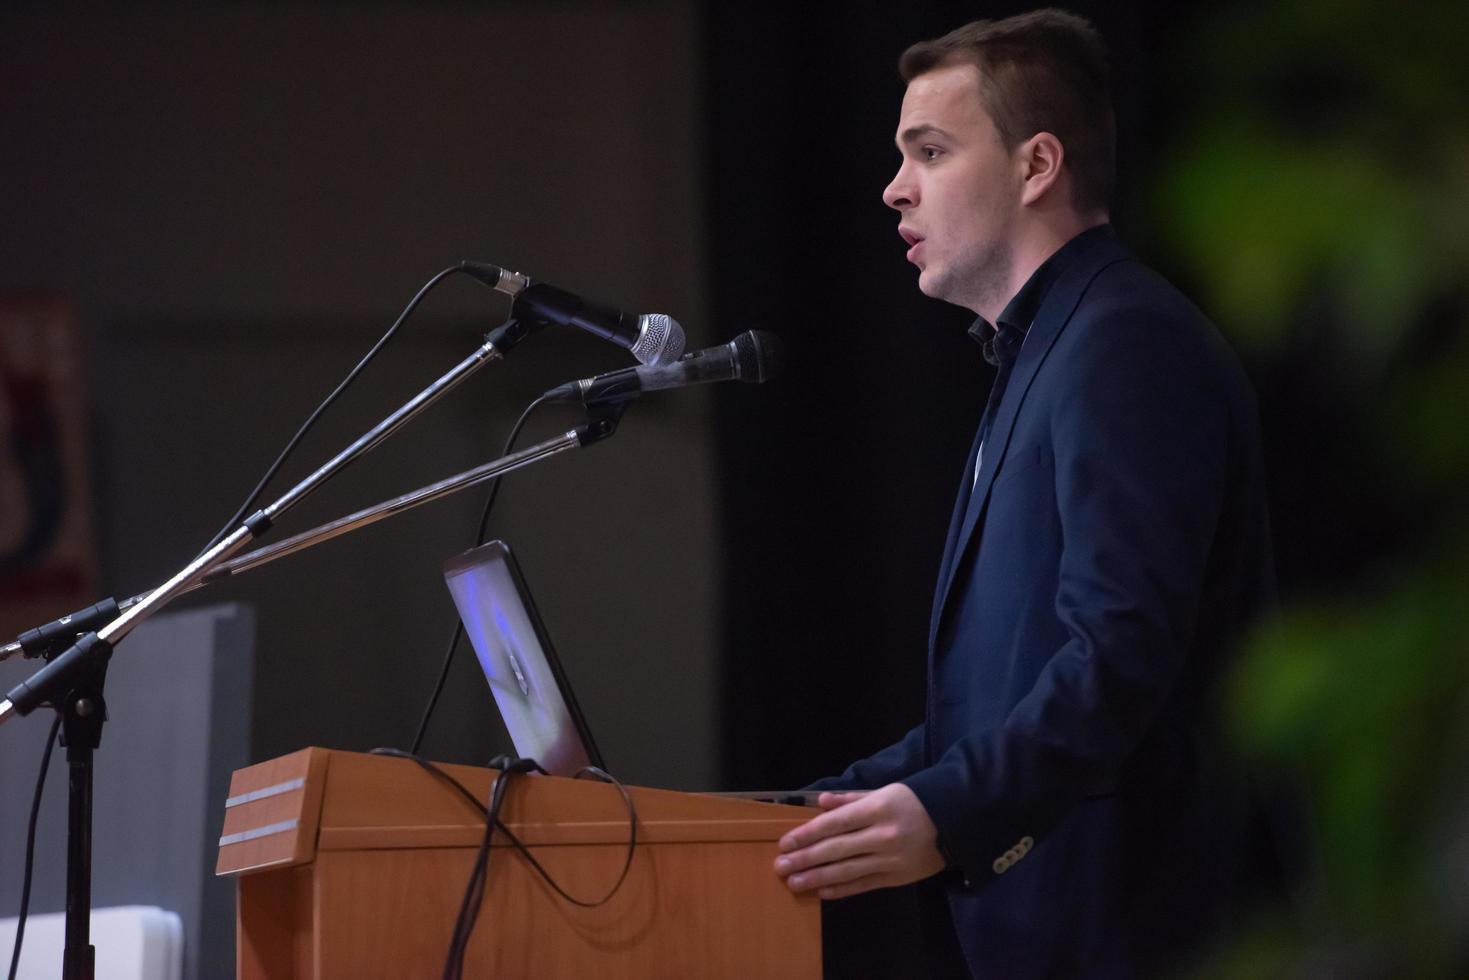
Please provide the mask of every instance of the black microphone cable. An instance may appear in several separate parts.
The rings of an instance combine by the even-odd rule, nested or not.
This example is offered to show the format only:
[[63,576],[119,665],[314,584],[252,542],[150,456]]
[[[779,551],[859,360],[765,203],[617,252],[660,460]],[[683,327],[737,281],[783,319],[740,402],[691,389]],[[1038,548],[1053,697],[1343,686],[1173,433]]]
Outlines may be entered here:
[[410,301],[387,331],[348,374],[327,396],[295,433],[235,513],[200,552],[207,551],[239,526],[286,461],[328,408],[337,400],[395,335],[430,291],[451,275],[465,272],[459,265],[442,270],[429,279]]
[[58,713],[51,726],[44,748],[30,812],[26,840],[21,898],[19,907],[16,932],[7,980],[16,980],[28,914],[32,882],[35,841],[40,806],[52,751],[57,741],[63,717]]
[[513,775],[539,770],[545,772],[533,760],[498,757],[489,764],[499,770],[493,781],[486,816],[485,829],[459,909],[442,973],[442,980],[462,980],[465,956],[470,939],[482,905],[487,883],[492,841],[495,828],[499,825],[504,799]]
[[459,910],[442,974],[443,980],[462,980],[463,960],[485,893],[493,832],[499,831],[525,859],[540,878],[564,901],[582,908],[597,908],[609,902],[622,887],[630,871],[637,847],[637,817],[635,805],[626,787],[614,777],[598,767],[588,766],[577,772],[574,778],[594,778],[615,786],[627,810],[629,835],[624,861],[618,876],[605,894],[595,899],[580,899],[570,894],[550,874],[529,849],[499,818],[512,775],[544,770],[532,759],[515,759],[502,755],[490,761],[490,766],[500,770],[494,781],[488,806],[482,803],[461,783],[441,767],[412,753],[390,748],[375,748],[371,754],[408,759],[451,787],[486,819],[486,827]]

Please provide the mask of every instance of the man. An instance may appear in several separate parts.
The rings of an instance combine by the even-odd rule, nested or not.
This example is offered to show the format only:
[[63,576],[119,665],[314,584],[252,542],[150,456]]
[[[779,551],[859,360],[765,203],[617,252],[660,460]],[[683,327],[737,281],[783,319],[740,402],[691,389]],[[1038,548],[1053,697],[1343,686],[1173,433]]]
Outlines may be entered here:
[[826,812],[786,835],[775,867],[792,889],[831,899],[913,882],[947,912],[967,971],[982,977],[1150,976],[1176,967],[1215,934],[1230,898],[1237,848],[1238,786],[1213,745],[1211,718],[1223,656],[1273,590],[1256,414],[1246,380],[1210,324],[1182,295],[1126,252],[1106,223],[1113,180],[1114,127],[1101,40],[1078,16],[1047,10],[995,22],[979,21],[904,52],[899,71],[908,83],[896,135],[903,162],[885,192],[924,294],[969,308],[979,317],[971,331],[998,371],[962,482],[939,575],[929,634],[929,690],[925,720],[898,743],[817,784]]

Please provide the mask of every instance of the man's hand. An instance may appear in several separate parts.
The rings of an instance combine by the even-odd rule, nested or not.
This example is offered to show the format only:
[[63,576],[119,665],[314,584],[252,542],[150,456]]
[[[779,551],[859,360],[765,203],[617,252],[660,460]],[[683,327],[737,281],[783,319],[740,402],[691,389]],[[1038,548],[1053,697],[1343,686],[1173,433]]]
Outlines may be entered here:
[[871,792],[822,793],[817,803],[826,812],[784,835],[780,842],[781,854],[774,867],[794,892],[817,890],[821,899],[837,899],[878,888],[908,884],[939,872],[945,863],[936,846],[937,831],[922,803],[907,786],[897,782]]

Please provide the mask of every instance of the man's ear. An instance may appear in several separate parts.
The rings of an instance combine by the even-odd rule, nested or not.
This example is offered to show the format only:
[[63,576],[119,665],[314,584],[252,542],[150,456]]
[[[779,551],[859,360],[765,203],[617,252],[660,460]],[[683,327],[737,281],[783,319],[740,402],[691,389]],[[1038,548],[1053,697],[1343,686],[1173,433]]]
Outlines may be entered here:
[[1021,201],[1022,205],[1032,205],[1040,201],[1061,182],[1062,168],[1064,161],[1064,149],[1059,139],[1049,132],[1040,132],[1027,139],[1019,148],[1019,161],[1022,168],[1023,188]]

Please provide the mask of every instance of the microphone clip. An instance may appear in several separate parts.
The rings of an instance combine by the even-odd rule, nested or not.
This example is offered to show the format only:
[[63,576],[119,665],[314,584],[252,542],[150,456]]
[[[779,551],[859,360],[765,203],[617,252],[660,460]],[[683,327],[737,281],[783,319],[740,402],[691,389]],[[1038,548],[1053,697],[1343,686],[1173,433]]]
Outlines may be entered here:
[[537,318],[527,319],[513,315],[503,323],[487,332],[485,341],[496,349],[502,357],[526,338],[538,332],[546,326],[548,321]]
[[582,447],[605,440],[614,434],[622,417],[631,401],[626,398],[615,397],[611,398],[589,400],[584,406],[587,421],[575,428]]

